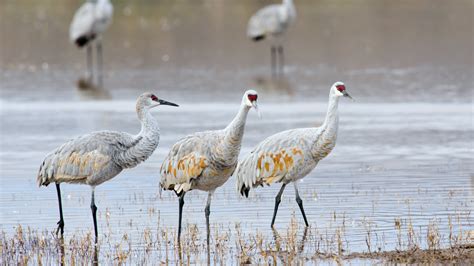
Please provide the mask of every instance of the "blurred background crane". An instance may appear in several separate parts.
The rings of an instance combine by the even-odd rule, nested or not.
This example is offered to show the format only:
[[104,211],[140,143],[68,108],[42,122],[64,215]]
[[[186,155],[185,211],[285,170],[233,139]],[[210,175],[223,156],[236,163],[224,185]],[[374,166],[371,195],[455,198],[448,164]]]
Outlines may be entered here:
[[259,41],[269,37],[271,44],[271,63],[272,75],[283,74],[284,68],[284,53],[283,46],[280,39],[282,35],[290,24],[296,19],[296,11],[292,0],[283,0],[282,4],[275,4],[264,7],[255,13],[250,19],[248,23],[247,34],[253,41]]
[[112,22],[113,7],[109,0],[87,0],[76,12],[71,23],[69,33],[70,41],[74,43],[80,48],[86,47],[87,54],[86,71],[86,81],[91,87],[94,83],[94,73],[92,44],[95,40],[96,45],[97,61],[97,80],[99,87],[103,87],[103,63],[102,40],[102,35]]

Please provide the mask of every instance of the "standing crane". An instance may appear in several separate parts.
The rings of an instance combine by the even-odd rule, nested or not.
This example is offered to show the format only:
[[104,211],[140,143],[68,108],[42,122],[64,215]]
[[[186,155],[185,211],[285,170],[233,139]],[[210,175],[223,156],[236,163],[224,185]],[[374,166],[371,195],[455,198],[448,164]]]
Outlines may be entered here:
[[338,110],[337,112],[339,98],[343,96],[351,98],[342,82],[336,82],[330,89],[328,110],[324,123],[320,127],[292,129],[278,133],[267,138],[256,146],[250,154],[239,163],[235,173],[237,181],[237,190],[243,195],[247,197],[251,187],[270,185],[274,183],[282,183],[281,188],[275,199],[275,206],[271,226],[273,228],[279,204],[280,204],[282,194],[287,184],[293,182],[295,190],[296,200],[307,227],[308,223],[303,207],[303,203],[299,195],[296,181],[303,178],[315,168],[318,162],[327,156],[335,146],[338,128]]
[[169,153],[162,163],[160,172],[161,176],[160,187],[166,190],[173,190],[179,198],[179,214],[178,243],[180,241],[182,218],[182,210],[184,203],[184,197],[187,192],[194,189],[200,190],[208,192],[208,196],[205,211],[207,230],[207,243],[209,244],[210,231],[209,226],[209,220],[211,199],[215,189],[223,185],[228,179],[236,168],[246,121],[247,115],[249,111],[253,106],[258,112],[257,105],[257,92],[253,90],[247,90],[243,96],[241,104],[238,113],[232,121],[226,128],[222,130],[199,132],[183,138],[173,145]]
[[89,0],[81,6],[76,12],[71,23],[69,33],[70,41],[74,43],[80,48],[86,46],[87,52],[87,68],[86,77],[89,82],[93,82],[94,77],[92,48],[91,46],[93,41],[96,40],[98,79],[99,86],[102,86],[102,69],[103,65],[102,46],[102,34],[110,25],[112,21],[113,7],[109,0]]
[[283,73],[284,63],[284,56],[283,47],[281,43],[281,35],[285,32],[287,28],[296,18],[296,11],[292,0],[283,0],[282,4],[275,4],[264,7],[255,13],[249,20],[247,30],[247,36],[254,41],[259,41],[269,37],[271,38],[271,59],[272,75],[276,74],[278,69],[279,73]]
[[157,98],[154,94],[147,92],[138,97],[136,105],[136,111],[141,124],[141,130],[137,136],[122,132],[108,131],[98,131],[72,139],[48,154],[41,165],[38,173],[37,180],[39,186],[47,186],[54,181],[56,185],[60,217],[56,234],[60,231],[62,236],[64,232],[64,223],[60,187],[61,183],[87,184],[92,187],[91,205],[95,234],[95,243],[97,243],[98,234],[96,216],[97,209],[94,199],[95,187],[117,176],[123,169],[132,168],[149,158],[156,148],[159,142],[160,132],[158,123],[149,111],[153,108],[162,105],[179,106],[173,103]]

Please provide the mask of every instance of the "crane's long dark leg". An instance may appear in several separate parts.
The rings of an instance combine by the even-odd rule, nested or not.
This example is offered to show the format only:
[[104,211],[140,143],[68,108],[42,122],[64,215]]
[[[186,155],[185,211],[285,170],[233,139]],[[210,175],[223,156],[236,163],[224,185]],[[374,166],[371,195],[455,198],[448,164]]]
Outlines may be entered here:
[[99,243],[98,242],[98,238],[97,221],[96,216],[97,208],[95,204],[95,200],[94,193],[95,195],[95,190],[96,189],[92,188],[91,203],[90,207],[91,207],[93,219],[94,226],[95,238],[95,244]]
[[275,77],[276,73],[276,63],[277,49],[276,47],[272,45],[271,48],[271,65],[272,77]]
[[299,207],[301,212],[304,219],[304,221],[307,228],[309,226],[305,213],[303,206],[303,202],[299,195],[298,188],[296,182],[294,182],[295,191],[296,197],[296,201]]
[[284,73],[284,53],[283,46],[281,45],[279,45],[278,48],[279,65],[279,66],[278,70],[281,75]]
[[86,58],[87,62],[85,63],[87,64],[86,68],[86,78],[89,83],[92,83],[94,75],[93,74],[93,53],[91,44],[89,43],[86,48],[86,54],[87,52]]
[[96,43],[97,51],[97,71],[98,83],[99,87],[102,87],[103,83],[103,60],[102,45],[102,41],[100,37],[97,40],[97,45]]
[[209,191],[208,195],[207,202],[205,209],[206,224],[207,232],[207,243],[208,247],[210,243],[210,224],[209,220],[210,212],[210,207],[211,203],[212,195],[214,191]]
[[178,235],[178,243],[180,243],[181,228],[182,222],[182,211],[184,204],[184,200],[185,192],[183,191],[181,195],[179,197],[179,218]]
[[58,183],[56,183],[56,187],[58,199],[59,207],[60,219],[57,224],[58,224],[57,231],[56,229],[56,233],[57,235],[60,230],[62,237],[64,230],[64,223],[62,205],[60,188],[60,184]]
[[214,191],[209,191],[208,193],[208,197],[205,209],[206,222],[207,236],[207,257],[208,265],[210,265],[210,223],[209,219],[210,213],[210,208],[212,196]]
[[275,199],[275,204],[273,216],[271,226],[273,228],[276,217],[276,216],[280,202],[281,202],[281,197],[286,186],[286,184],[284,183],[281,188]]

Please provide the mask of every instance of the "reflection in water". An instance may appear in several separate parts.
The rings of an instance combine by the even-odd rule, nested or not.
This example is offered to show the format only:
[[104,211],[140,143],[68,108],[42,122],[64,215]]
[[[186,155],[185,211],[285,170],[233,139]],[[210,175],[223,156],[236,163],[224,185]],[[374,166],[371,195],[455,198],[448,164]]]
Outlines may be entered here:
[[82,78],[80,78],[77,82],[77,90],[82,100],[108,100],[112,98],[110,93],[107,89],[102,86],[95,85],[90,79]]
[[[56,240],[58,240],[57,245],[59,248],[59,265],[63,266],[68,264],[65,263],[66,259],[66,252],[64,240],[64,238],[62,235]],[[95,266],[98,265],[99,265],[99,249],[97,245],[94,245],[93,255],[91,259],[91,264]],[[88,260],[85,258],[83,258],[87,260],[84,261],[87,261]],[[75,257],[73,256],[71,255],[71,257]],[[74,260],[71,261],[74,262]]]
[[60,265],[65,265],[65,255],[64,238],[62,234],[61,237],[58,239],[60,251]]
[[[285,252],[289,251],[285,245],[282,245],[282,239],[280,235],[276,229],[272,227],[273,238],[274,238],[276,250],[275,251],[283,264],[291,262],[288,257],[285,258]],[[309,227],[305,227],[303,233],[302,237],[298,244],[297,245],[298,249],[294,251],[297,253],[295,254],[291,254],[291,258],[292,257],[296,257],[302,254],[303,254],[309,230]],[[290,240],[290,239],[285,240],[287,241],[286,246]],[[290,255],[290,254],[286,254],[287,256]]]
[[471,180],[470,178],[471,182],[471,188],[473,195],[474,193],[474,174],[471,174]]
[[210,245],[208,240],[207,245],[207,265],[211,265],[211,261],[210,250]]
[[254,77],[253,81],[255,85],[257,88],[262,90],[263,91],[267,91],[271,93],[276,93],[280,94],[283,93],[289,96],[294,96],[295,93],[291,83],[290,83],[289,79],[282,75],[281,76],[275,77],[276,78],[272,77],[271,78],[264,76],[258,76]]
[[93,256],[92,265],[96,266],[97,264],[98,266],[98,256],[99,250],[97,244],[95,244],[94,247],[94,252]]
[[178,246],[177,244],[178,252],[178,264],[180,265],[184,265],[182,250],[182,244],[179,240],[178,242]]
[[298,254],[302,254],[303,253],[306,241],[309,229],[309,227],[305,227],[303,234],[302,241],[301,239],[298,251]]

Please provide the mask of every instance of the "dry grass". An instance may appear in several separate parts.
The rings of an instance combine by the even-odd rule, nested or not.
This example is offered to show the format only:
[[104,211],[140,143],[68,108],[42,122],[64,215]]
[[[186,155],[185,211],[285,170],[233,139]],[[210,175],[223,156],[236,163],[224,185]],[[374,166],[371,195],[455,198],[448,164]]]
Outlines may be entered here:
[[[397,263],[461,263],[474,264],[474,231],[464,230],[461,224],[466,224],[464,219],[470,219],[470,214],[464,217],[462,215],[450,216],[446,225],[440,224],[438,219],[433,219],[423,227],[416,228],[410,218],[398,218],[394,220],[392,233],[396,243],[386,243],[380,233],[374,230],[378,225],[368,219],[364,220],[366,252],[349,252],[350,244],[347,239],[348,229],[345,214],[339,215],[335,211],[332,215],[331,227],[323,230],[315,227],[305,228],[299,223],[294,214],[286,230],[260,231],[251,232],[242,230],[241,223],[230,226],[219,224],[212,224],[210,248],[206,243],[206,232],[194,224],[186,224],[180,247],[176,242],[176,228],[169,228],[158,224],[156,228],[144,228],[134,243],[126,232],[118,239],[111,234],[111,229],[101,236],[99,248],[94,248],[92,236],[89,232],[84,234],[77,233],[69,234],[66,239],[58,238],[51,232],[34,230],[17,225],[15,234],[0,233],[1,265],[21,264],[92,264],[96,261],[117,264],[156,264],[156,260],[164,264],[174,264],[178,262],[185,264],[260,264],[300,264],[310,261],[330,260],[338,263],[353,260],[383,261]],[[446,237],[439,229],[444,226],[450,230]],[[396,250],[385,250],[387,246],[393,246]]]

